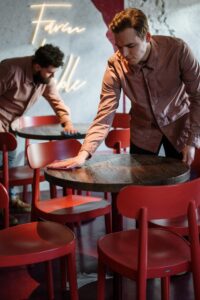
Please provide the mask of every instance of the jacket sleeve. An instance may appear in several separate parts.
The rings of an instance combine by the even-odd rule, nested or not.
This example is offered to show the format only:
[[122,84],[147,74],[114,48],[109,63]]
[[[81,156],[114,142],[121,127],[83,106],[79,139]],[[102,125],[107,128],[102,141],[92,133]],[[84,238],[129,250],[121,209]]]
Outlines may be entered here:
[[200,148],[200,67],[199,63],[186,43],[183,43],[182,50],[180,54],[180,62],[181,76],[184,83],[186,91],[188,95],[190,104],[190,111],[189,116],[190,126],[188,134],[188,139],[186,144]]
[[10,88],[11,88],[13,73],[11,66],[9,67],[5,61],[1,61],[3,62],[0,62],[0,95],[2,95]]
[[71,123],[70,110],[68,106],[66,106],[63,100],[59,94],[58,89],[57,91],[56,85],[53,79],[51,81],[46,87],[43,93],[44,98],[47,100],[54,111],[59,118],[61,124]]
[[118,108],[120,96],[121,86],[120,81],[114,66],[115,65],[108,61],[108,65],[103,78],[102,87],[100,98],[100,102],[98,107],[98,111],[96,116],[88,131],[85,139],[81,149],[87,151],[91,156],[95,152],[97,148],[105,138],[108,133],[112,123],[116,109]]

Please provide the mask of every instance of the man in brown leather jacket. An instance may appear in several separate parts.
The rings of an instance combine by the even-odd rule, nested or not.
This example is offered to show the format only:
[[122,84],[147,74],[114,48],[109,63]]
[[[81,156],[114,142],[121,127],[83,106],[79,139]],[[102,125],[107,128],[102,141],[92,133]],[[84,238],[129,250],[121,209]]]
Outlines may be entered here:
[[115,112],[119,104],[120,94],[122,89],[131,102],[131,121],[130,125],[131,133],[131,144],[130,153],[157,154],[163,144],[166,156],[176,157],[181,159],[190,165],[194,159],[195,148],[200,147],[200,67],[187,44],[182,40],[177,38],[164,36],[151,36],[149,29],[147,18],[142,11],[134,8],[130,8],[118,13],[110,24],[110,28],[114,35],[115,44],[118,49],[108,61],[107,68],[104,75],[101,94],[101,99],[97,115],[89,129],[81,150],[77,156],[63,162],[55,163],[51,166],[55,167],[64,166],[68,168],[72,167],[81,166],[87,158],[91,156],[102,141],[106,136],[112,123]]
[[[53,78],[56,71],[63,63],[64,54],[59,48],[50,44],[46,44],[38,49],[33,56],[13,58],[3,60],[0,64],[0,132],[9,131],[12,122],[19,117],[42,96],[47,100],[54,111],[58,116],[65,131],[69,133],[75,133],[76,131],[71,122],[69,109],[61,98],[58,92]],[[11,189],[11,202],[13,206],[22,211],[30,211],[30,205],[21,201]],[[10,152],[10,165],[11,167],[15,157],[14,157],[13,152]],[[1,164],[1,156],[0,158],[0,166]]]

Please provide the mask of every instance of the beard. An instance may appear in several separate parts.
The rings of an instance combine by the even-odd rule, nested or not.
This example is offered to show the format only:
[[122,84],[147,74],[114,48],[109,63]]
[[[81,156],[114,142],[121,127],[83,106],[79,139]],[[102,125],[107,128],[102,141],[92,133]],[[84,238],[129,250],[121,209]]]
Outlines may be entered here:
[[42,76],[40,71],[36,72],[33,76],[33,79],[35,84],[48,84],[50,81],[52,77],[45,78]]

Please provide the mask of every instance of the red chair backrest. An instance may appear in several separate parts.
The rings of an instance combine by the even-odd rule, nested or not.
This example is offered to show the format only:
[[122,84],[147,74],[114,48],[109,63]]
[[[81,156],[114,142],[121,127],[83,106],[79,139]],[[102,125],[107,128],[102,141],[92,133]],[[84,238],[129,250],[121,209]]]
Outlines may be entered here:
[[67,140],[53,141],[41,143],[34,144],[30,144],[27,149],[28,162],[29,162],[30,167],[34,169],[41,168],[42,168],[56,160],[60,160],[69,158],[77,155],[81,147],[81,143],[78,141],[74,139],[69,139]]
[[195,202],[198,207],[200,204],[200,178],[183,183],[173,185],[155,186],[128,186],[121,190],[117,198],[117,206],[120,213],[125,216],[129,218],[134,218],[138,219],[141,209],[147,209],[148,213],[147,216],[147,220],[156,219],[161,219],[174,218],[182,215],[186,215],[188,206],[191,201]]
[[12,151],[16,149],[17,145],[17,141],[14,135],[8,132],[0,132],[0,151]]
[[[15,132],[16,128],[20,129],[28,127],[34,127],[51,124],[58,124],[59,122],[59,117],[56,115],[44,115],[40,116],[23,116],[15,120],[11,125],[12,128]],[[27,157],[27,146],[28,146],[30,142],[28,138],[26,138],[25,141],[25,151],[24,149],[25,155],[25,163],[26,165]]]
[[3,210],[3,226],[4,228],[9,227],[9,199],[7,191],[5,187],[0,183],[0,209]]
[[130,147],[130,129],[128,128],[126,129],[114,129],[109,132],[105,140],[105,145],[110,148],[111,148],[117,153],[121,153],[121,149],[124,149]]
[[45,116],[23,116],[16,120],[12,123],[12,127],[13,129],[17,127],[20,128],[29,127],[45,125],[50,124],[55,124],[59,123],[59,117],[55,115],[47,115]]
[[113,128],[130,128],[130,114],[126,113],[115,113],[115,114],[112,125]]
[[2,151],[2,176],[1,181],[7,190],[9,189],[9,172],[8,157],[8,153],[9,151],[13,151],[16,149],[17,145],[17,141],[14,135],[8,132],[0,132],[0,151]]

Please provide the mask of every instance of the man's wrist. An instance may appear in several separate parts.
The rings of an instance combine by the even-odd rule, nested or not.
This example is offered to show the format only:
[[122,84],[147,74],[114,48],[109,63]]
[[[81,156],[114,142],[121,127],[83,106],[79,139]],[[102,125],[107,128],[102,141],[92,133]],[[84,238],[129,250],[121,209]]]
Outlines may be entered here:
[[70,125],[71,127],[72,123],[71,121],[66,121],[60,124],[62,125],[60,126],[65,127]]
[[78,154],[78,155],[81,159],[86,160],[90,157],[90,154],[85,150],[81,150]]

